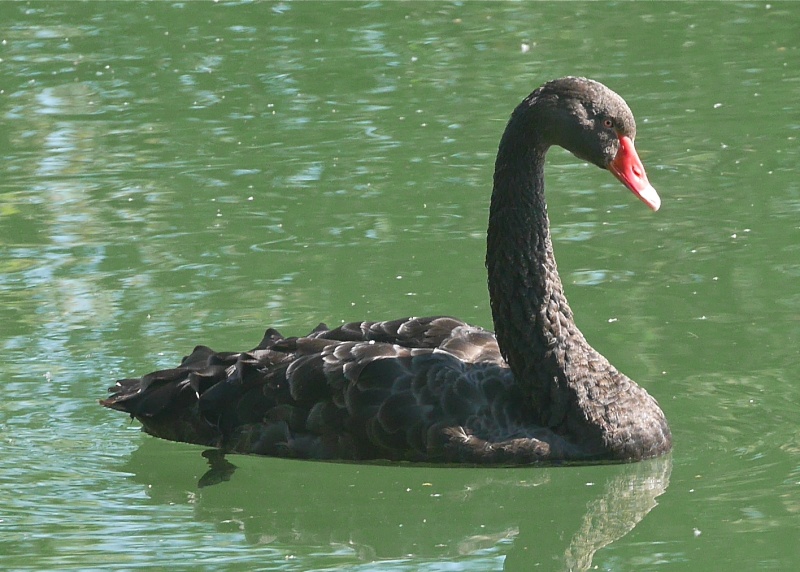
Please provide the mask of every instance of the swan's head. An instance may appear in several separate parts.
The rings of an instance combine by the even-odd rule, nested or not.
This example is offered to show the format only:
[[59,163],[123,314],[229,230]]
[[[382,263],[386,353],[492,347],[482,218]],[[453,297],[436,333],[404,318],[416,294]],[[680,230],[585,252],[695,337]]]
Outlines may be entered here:
[[626,102],[617,94],[599,82],[585,78],[567,77],[548,82],[531,94],[526,100],[529,110],[533,112],[548,145],[560,145],[576,156],[609,171],[648,206],[655,211],[659,209],[661,202],[657,192],[649,182],[644,168],[634,146],[636,127],[633,115]]

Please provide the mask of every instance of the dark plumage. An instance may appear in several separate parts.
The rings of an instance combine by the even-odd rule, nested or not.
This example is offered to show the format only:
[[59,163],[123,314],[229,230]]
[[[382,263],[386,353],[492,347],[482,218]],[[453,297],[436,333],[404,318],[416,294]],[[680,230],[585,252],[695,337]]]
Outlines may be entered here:
[[496,335],[450,317],[409,318],[385,322],[348,323],[331,331],[323,323],[305,337],[287,338],[270,328],[258,346],[249,352],[223,353],[199,345],[177,368],[119,381],[102,405],[125,412],[138,419],[148,433],[167,439],[217,447],[224,451],[305,458],[362,460],[377,459],[488,464],[519,464],[547,461],[637,460],[663,454],[671,448],[671,434],[661,408],[647,392],[617,370],[587,343],[575,324],[564,294],[553,254],[543,188],[544,155],[551,145],[561,145],[578,157],[607,169],[654,210],[661,205],[634,150],[635,122],[623,99],[601,84],[588,79],[567,77],[549,82],[533,92],[514,110],[498,148],[489,221],[486,263]]

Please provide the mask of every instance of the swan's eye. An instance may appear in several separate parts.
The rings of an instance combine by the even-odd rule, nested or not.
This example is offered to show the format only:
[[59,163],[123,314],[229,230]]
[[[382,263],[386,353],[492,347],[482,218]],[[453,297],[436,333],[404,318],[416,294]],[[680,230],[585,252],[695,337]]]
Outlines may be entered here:
[[603,120],[603,126],[610,129],[611,128],[613,127],[613,121],[609,118],[607,118]]

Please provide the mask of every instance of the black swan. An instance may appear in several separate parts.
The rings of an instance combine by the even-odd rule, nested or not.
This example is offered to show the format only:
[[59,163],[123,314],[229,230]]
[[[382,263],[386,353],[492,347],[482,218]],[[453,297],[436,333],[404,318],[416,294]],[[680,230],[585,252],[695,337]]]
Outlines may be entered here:
[[352,322],[331,330],[322,323],[306,336],[288,338],[269,328],[259,346],[247,352],[217,352],[200,345],[175,368],[119,381],[101,405],[130,414],[141,422],[145,431],[157,437],[218,448],[225,452],[350,461],[377,460],[509,465],[548,462],[634,461],[669,452],[672,433],[656,400],[590,346],[575,324],[555,266],[544,194],[544,157],[551,144],[564,147],[576,156],[609,171],[653,210],[659,209],[660,199],[650,184],[634,147],[635,125],[631,110],[620,96],[596,81],[574,76],[550,81],[532,92],[513,112],[501,140],[496,160],[488,228],[486,263],[495,334],[450,317],[407,318],[382,322]]

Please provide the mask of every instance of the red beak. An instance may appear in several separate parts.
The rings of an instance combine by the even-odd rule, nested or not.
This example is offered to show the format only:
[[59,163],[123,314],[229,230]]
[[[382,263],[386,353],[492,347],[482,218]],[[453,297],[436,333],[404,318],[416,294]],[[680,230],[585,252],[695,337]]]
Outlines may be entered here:
[[659,195],[649,182],[642,163],[638,156],[632,140],[626,136],[619,135],[620,147],[615,159],[610,163],[608,168],[621,182],[654,211],[660,209],[661,201]]

